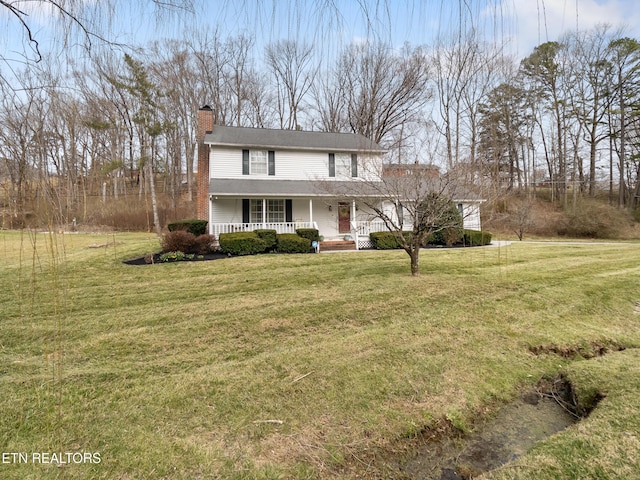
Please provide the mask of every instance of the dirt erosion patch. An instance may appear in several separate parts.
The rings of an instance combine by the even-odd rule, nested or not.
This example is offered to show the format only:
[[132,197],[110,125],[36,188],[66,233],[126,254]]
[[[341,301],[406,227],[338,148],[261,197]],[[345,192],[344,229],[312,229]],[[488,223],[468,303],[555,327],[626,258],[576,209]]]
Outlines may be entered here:
[[588,359],[602,356],[610,352],[624,350],[625,346],[613,340],[599,340],[597,341],[592,341],[586,344],[577,346],[575,345],[558,345],[554,344],[540,345],[535,345],[529,346],[529,351],[535,355],[550,354],[554,354],[564,358],[570,359],[581,358]]
[[468,480],[507,464],[523,455],[538,442],[569,427],[588,415],[599,399],[587,409],[578,406],[571,384],[562,375],[555,378],[541,380],[535,388],[522,394],[512,402],[500,408],[495,415],[475,425],[473,432],[465,434],[444,420],[432,428],[424,430],[412,441],[412,445],[399,446],[387,455],[378,456],[367,465],[366,471],[357,471],[357,478],[392,478],[398,480]]
[[523,455],[538,442],[560,431],[577,422],[580,418],[571,386],[564,378],[560,377],[552,381],[541,381],[536,390],[525,393],[517,399],[501,408],[496,416],[481,424],[469,435],[450,438],[443,438],[423,449],[399,466],[398,470],[408,478],[416,479],[461,480],[469,479],[508,463]]
[[343,464],[338,469],[341,475],[351,478],[374,479],[385,478],[397,480],[469,480],[507,464],[525,454],[537,443],[563,430],[585,418],[597,405],[602,397],[594,398],[590,405],[580,406],[569,381],[562,376],[539,381],[535,388],[525,392],[508,404],[503,406],[492,417],[476,422],[471,433],[463,433],[444,418],[431,427],[426,428],[408,442],[404,441],[389,447],[386,451],[369,452],[371,456],[360,454],[354,456],[354,461]]

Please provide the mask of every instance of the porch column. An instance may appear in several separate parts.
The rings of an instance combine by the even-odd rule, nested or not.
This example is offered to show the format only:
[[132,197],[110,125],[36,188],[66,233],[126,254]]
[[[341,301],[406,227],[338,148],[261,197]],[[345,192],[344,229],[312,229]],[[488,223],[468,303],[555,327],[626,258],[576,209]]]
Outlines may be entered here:
[[351,222],[356,223],[356,202],[357,201],[353,200],[351,209],[351,213],[350,218]]
[[312,226],[313,222],[313,201],[310,197],[309,202],[309,219],[310,227]]
[[267,228],[266,227],[266,199],[263,198],[262,201],[262,219],[263,229]]
[[[356,214],[356,202],[357,201],[353,200],[351,210],[351,214],[350,218],[352,225],[349,226],[352,230],[353,234],[353,238],[355,242],[355,247],[357,251],[359,242],[358,237],[358,232]],[[353,228],[353,225],[356,225],[356,228]]]
[[213,196],[209,195],[208,216],[208,230],[210,235],[214,235],[213,214]]

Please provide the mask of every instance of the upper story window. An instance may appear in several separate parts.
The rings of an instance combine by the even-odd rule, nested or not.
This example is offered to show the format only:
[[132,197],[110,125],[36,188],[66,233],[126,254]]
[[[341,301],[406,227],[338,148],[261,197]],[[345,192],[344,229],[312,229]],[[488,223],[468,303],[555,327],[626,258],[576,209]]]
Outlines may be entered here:
[[242,155],[242,171],[243,175],[255,175],[259,176],[270,175],[275,175],[275,151],[257,150],[243,150]]
[[347,177],[351,176],[351,159],[350,155],[346,154],[336,154],[336,176],[341,177]]
[[267,151],[259,150],[250,150],[250,174],[257,175],[266,175],[268,171],[267,160]]
[[329,177],[358,177],[357,168],[357,154],[353,154],[329,153]]

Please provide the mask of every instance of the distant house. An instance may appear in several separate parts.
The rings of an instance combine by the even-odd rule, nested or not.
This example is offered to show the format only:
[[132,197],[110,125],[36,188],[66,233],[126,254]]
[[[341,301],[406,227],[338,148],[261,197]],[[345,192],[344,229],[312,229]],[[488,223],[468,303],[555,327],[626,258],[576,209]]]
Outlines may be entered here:
[[[260,229],[273,229],[281,233],[294,233],[297,228],[316,228],[325,240],[350,239],[355,249],[369,245],[368,232],[384,230],[384,226],[354,200],[336,192],[353,190],[372,197],[380,194],[371,186],[382,177],[385,149],[360,134],[351,134],[247,128],[213,125],[213,113],[206,107],[199,111],[198,198],[198,217],[209,221],[209,231],[213,234]],[[472,221],[473,227],[479,228],[479,214],[477,220]]]

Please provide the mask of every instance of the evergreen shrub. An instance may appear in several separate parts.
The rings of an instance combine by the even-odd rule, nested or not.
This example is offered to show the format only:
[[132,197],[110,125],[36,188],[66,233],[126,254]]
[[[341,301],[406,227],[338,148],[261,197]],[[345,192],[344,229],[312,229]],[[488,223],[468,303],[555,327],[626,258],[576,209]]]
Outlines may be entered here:
[[[375,249],[379,249],[383,250],[390,249],[397,249],[402,248],[397,235],[395,232],[390,232],[376,232],[370,233],[370,239]],[[403,232],[404,238],[408,241],[410,241],[412,234],[411,232]]]
[[297,229],[296,230],[296,234],[301,237],[309,239],[312,243],[314,241],[319,242],[320,235],[318,229],[312,228],[299,228]]
[[483,231],[472,230],[464,229],[463,242],[465,246],[480,246],[487,245],[491,243],[492,235],[491,233]]
[[222,252],[233,255],[252,255],[264,252],[266,248],[266,244],[264,240],[259,237],[255,232],[236,232],[232,233],[226,233],[220,234],[219,239],[220,248]]
[[308,238],[304,238],[296,234],[277,234],[277,242],[276,249],[278,253],[309,253],[311,250],[311,242]]
[[252,231],[260,238],[264,241],[266,246],[264,251],[271,251],[275,249],[276,245],[277,235],[277,231],[272,229],[257,229]]
[[170,232],[183,230],[191,233],[195,236],[201,235],[207,233],[207,227],[208,221],[204,220],[192,219],[190,220],[186,220],[169,223],[167,226]]
[[463,219],[456,206],[454,203],[449,201],[447,207],[438,220],[439,226],[447,225],[446,227],[440,229],[428,237],[427,245],[434,245],[449,246],[459,243],[463,240]]

